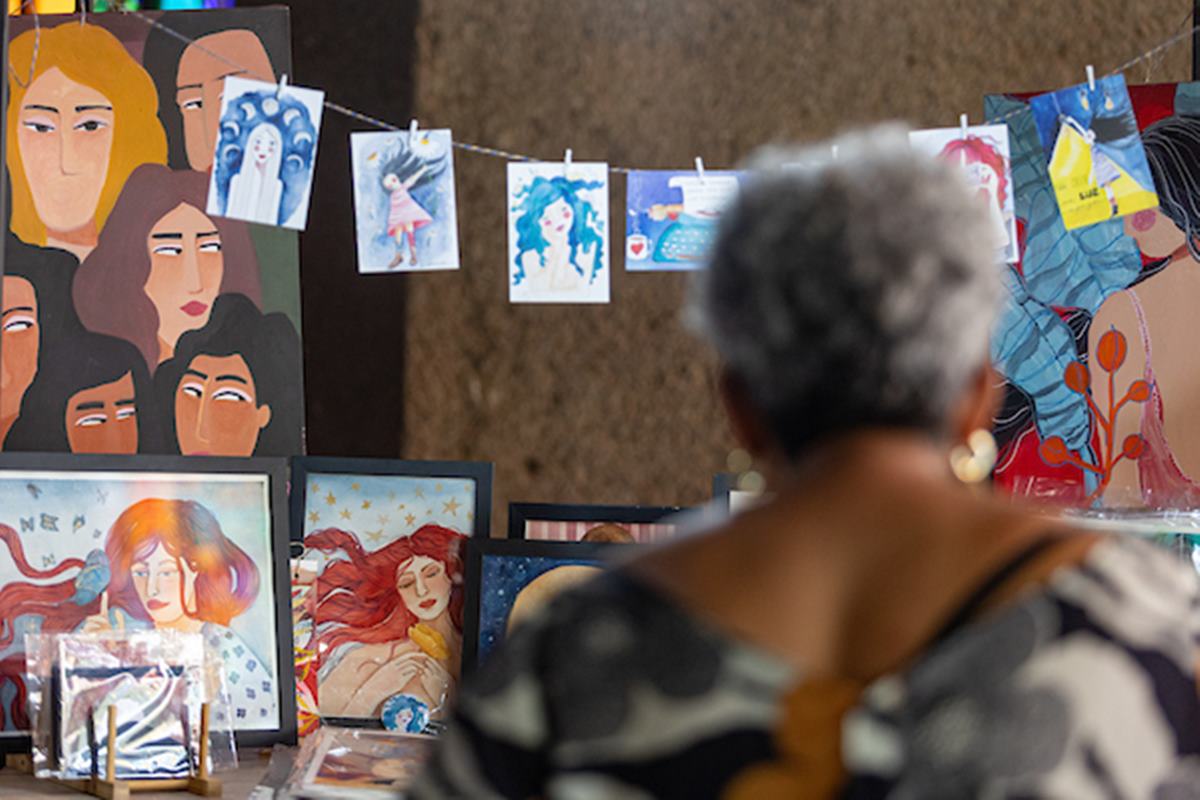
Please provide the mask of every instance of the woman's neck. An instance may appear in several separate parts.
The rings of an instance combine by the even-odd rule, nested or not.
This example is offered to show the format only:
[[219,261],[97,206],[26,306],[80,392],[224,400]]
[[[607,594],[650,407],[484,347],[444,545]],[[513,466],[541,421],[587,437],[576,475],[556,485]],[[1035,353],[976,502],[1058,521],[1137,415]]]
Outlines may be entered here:
[[2,448],[4,442],[11,428],[17,419],[17,415],[15,414],[9,416],[0,418],[0,448]]
[[174,356],[174,350],[173,346],[160,336],[157,339],[159,347],[159,351],[158,364],[161,364]]
[[799,461],[776,465],[767,469],[768,491],[777,494],[796,492],[809,493],[814,486],[829,487],[841,484],[885,486],[895,483],[910,484],[914,482],[949,483],[952,479],[948,464],[948,450],[930,436],[914,431],[880,428],[847,434],[818,445]]
[[204,621],[183,615],[178,618],[169,622],[163,623],[156,623],[155,627],[161,629],[168,629],[188,633],[200,632],[203,629]]
[[73,254],[82,262],[97,245],[98,237],[98,231],[94,220],[79,228],[71,231],[47,231],[47,247],[63,249]]
[[448,642],[461,635],[454,625],[448,608],[432,620],[419,620],[419,623],[424,623],[438,632]]

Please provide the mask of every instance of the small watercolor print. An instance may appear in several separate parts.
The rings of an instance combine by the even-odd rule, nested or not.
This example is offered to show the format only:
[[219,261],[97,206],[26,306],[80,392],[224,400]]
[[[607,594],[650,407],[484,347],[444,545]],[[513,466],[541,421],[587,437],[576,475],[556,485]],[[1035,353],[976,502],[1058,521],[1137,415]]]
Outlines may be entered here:
[[632,172],[628,175],[625,262],[627,271],[656,271],[695,270],[701,267],[715,238],[720,215],[738,193],[742,173],[730,171],[707,171],[702,175],[694,171],[645,170]]
[[609,303],[608,201],[609,191],[607,164],[594,162],[579,163],[508,163],[509,297],[515,303]]
[[320,90],[286,86],[232,76],[225,79],[220,125],[216,144],[206,212],[211,215],[300,230],[305,228],[323,106],[324,93]]
[[459,257],[452,138],[450,129],[418,131],[415,136],[408,132],[358,133],[350,135],[355,206],[358,262],[359,273],[378,273],[459,269]]
[[1003,259],[1010,263],[1018,261],[1018,245],[1008,128],[1003,124],[950,128],[927,129],[910,132],[910,142],[916,150],[961,166],[965,171],[970,185],[981,193],[987,205],[997,241],[1002,242]]

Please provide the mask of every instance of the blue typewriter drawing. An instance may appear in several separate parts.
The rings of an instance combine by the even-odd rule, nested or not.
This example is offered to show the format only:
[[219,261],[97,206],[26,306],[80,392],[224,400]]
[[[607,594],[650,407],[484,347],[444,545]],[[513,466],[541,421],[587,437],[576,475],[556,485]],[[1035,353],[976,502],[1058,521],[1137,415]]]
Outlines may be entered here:
[[692,171],[637,171],[629,175],[627,191],[627,209],[626,267],[628,271],[689,270],[701,267],[715,238],[720,214],[737,193],[740,176],[739,172],[707,172],[702,175]]

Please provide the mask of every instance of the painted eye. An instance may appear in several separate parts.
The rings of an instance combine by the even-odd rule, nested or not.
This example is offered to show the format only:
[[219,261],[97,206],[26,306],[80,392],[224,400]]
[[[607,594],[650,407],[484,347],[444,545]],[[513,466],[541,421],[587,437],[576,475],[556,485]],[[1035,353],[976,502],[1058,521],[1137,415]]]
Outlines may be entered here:
[[171,257],[180,256],[183,251],[181,246],[177,245],[158,245],[153,248],[152,253],[155,255],[161,255]]
[[201,384],[194,382],[184,383],[180,388],[180,392],[186,396],[197,399],[203,397],[203,387]]
[[126,407],[119,409],[116,413],[116,418],[118,421],[132,418],[136,416],[136,409],[133,407]]
[[85,120],[75,124],[75,130],[85,131],[86,132],[95,132],[103,128],[108,127],[107,123],[101,120]]
[[213,400],[223,401],[242,402],[250,402],[251,398],[248,394],[238,389],[227,387],[214,392]]
[[24,127],[37,133],[42,134],[52,132],[56,129],[52,124],[44,122],[34,121],[28,121],[24,123]]
[[143,579],[147,579],[149,575],[149,571],[146,569],[135,569],[131,571],[132,577],[137,578]]
[[102,413],[86,415],[78,419],[74,423],[76,427],[93,427],[104,424],[107,420],[106,414]]
[[7,333],[13,333],[22,332],[34,328],[36,324],[36,320],[28,316],[15,316],[3,324],[3,331]]
[[211,240],[199,244],[198,248],[200,252],[211,253],[218,253],[222,251],[221,241]]
[[184,111],[195,111],[203,108],[203,100],[198,98],[184,101],[179,108]]

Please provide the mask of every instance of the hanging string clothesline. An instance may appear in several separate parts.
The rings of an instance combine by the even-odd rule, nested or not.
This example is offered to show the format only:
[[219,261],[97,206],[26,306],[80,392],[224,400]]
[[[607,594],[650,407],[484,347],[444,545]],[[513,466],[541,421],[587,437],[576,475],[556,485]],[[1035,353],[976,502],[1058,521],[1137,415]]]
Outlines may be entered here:
[[[242,65],[223,55],[198,44],[196,40],[179,32],[138,10],[121,9],[122,15],[135,17],[147,25],[156,28],[173,37],[242,72],[249,72]],[[1200,23],[1181,31],[1106,73],[1104,77],[1117,75],[1142,62],[1156,57],[1185,39],[1192,37],[1200,30]],[[324,100],[324,107],[334,112],[382,130],[397,132],[409,130],[329,100]],[[452,147],[465,151],[500,158],[511,161],[530,162],[546,160],[524,154],[455,140]],[[39,17],[35,10],[33,17],[36,35],[30,71],[31,78],[36,66],[40,28]],[[983,124],[1001,124],[1026,109],[1018,108],[998,117],[986,119]],[[609,172],[625,174],[639,171],[635,168],[608,165]],[[9,63],[8,67],[17,82],[22,83]],[[81,25],[86,21],[86,6],[81,18]],[[25,0],[24,5],[28,5],[33,0]]]

